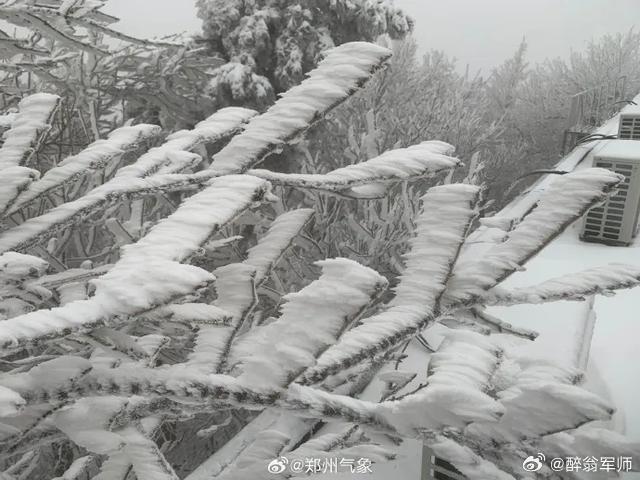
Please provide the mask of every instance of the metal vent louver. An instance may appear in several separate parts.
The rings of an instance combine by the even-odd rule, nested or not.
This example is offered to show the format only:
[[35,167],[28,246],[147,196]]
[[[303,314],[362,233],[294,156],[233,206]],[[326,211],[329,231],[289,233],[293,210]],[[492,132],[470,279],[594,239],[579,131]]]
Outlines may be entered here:
[[445,460],[435,456],[430,449],[424,448],[423,469],[423,477],[424,479],[426,474],[426,480],[467,480],[465,476],[450,463]]
[[[602,150],[594,157],[594,166],[614,171],[624,176],[625,180],[621,185],[618,192],[607,200],[604,205],[591,209],[585,217],[581,238],[586,241],[598,242],[612,245],[625,246],[631,244],[636,235],[638,224],[638,214],[640,210],[640,142],[613,141]],[[634,157],[633,151],[637,152],[637,157]]]
[[626,140],[640,140],[640,113],[630,113],[628,114],[621,114],[619,127],[618,138]]

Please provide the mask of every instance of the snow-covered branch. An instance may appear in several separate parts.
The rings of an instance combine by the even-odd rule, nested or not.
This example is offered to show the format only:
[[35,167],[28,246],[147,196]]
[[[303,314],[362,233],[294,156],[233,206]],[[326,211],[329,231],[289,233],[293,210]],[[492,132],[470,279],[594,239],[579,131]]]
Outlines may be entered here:
[[113,131],[107,139],[94,142],[81,152],[64,160],[57,166],[47,171],[40,180],[34,182],[14,200],[7,213],[10,215],[25,207],[56,189],[76,181],[84,175],[92,173],[99,169],[103,169],[117,161],[127,152],[135,149],[144,142],[152,139],[160,134],[160,126],[141,124],[134,126],[121,128]]
[[[387,286],[387,281],[374,271],[346,259],[334,259],[318,262],[323,270],[321,277],[300,291],[286,296],[281,316],[270,324],[255,328],[236,344],[232,353],[240,365],[239,381],[247,385],[284,386],[291,382],[306,368],[313,365],[315,358],[337,340],[342,333]],[[327,303],[326,298],[332,298],[333,302]]]
[[460,166],[460,161],[446,155],[453,151],[453,147],[441,142],[425,142],[420,144],[406,148],[388,151],[378,157],[362,163],[347,166],[330,172],[326,174],[286,174],[257,169],[248,171],[248,174],[269,180],[272,184],[333,191],[345,191],[350,188],[364,185],[395,182],[429,176]]
[[537,285],[508,289],[501,287],[496,287],[490,290],[483,301],[488,305],[499,305],[504,306],[511,305],[544,303],[565,300],[583,301],[590,295],[611,295],[617,290],[633,288],[640,285],[640,268],[634,266],[622,264],[612,264],[605,266],[593,268],[548,280]]
[[[417,221],[416,236],[411,242],[411,249],[406,256],[407,266],[396,289],[396,295],[387,310],[377,315],[363,320],[362,324],[346,333],[337,344],[329,348],[303,376],[302,383],[306,384],[319,382],[328,376],[370,358],[390,350],[417,335],[438,316],[440,299],[476,212],[475,207],[480,189],[469,185],[456,184],[431,188],[422,199],[422,213]],[[432,225],[441,225],[437,230]]]
[[0,214],[2,214],[20,193],[34,180],[39,176],[38,172],[26,167],[48,133],[52,122],[61,100],[59,96],[42,93],[32,95],[22,100],[19,105],[19,112],[13,120],[10,129],[3,133],[4,142],[0,148]]
[[[90,191],[80,198],[60,205],[37,217],[31,218],[14,228],[0,234],[0,252],[12,250],[22,251],[45,242],[80,219],[85,218],[123,199],[129,199],[157,193],[203,186],[214,176],[209,173],[192,175],[170,174],[152,174],[163,168],[175,169],[178,162],[178,170],[184,166],[184,154],[205,145],[220,141],[238,131],[244,123],[256,113],[252,110],[230,107],[217,112],[191,130],[177,132],[169,136],[166,142],[161,146],[150,150],[131,165],[121,168],[111,180]],[[69,163],[63,165],[38,182],[39,188],[48,188],[59,180],[60,175],[65,179],[67,173],[76,173],[74,165],[77,161],[69,159]],[[0,183],[0,196],[3,187]]]
[[223,179],[213,179],[205,190],[186,200],[176,212],[158,224],[144,237],[136,243],[123,247],[122,259],[106,274],[95,282],[96,294],[88,300],[72,303],[47,311],[39,311],[13,318],[5,322],[0,333],[0,344],[3,348],[12,347],[35,341],[69,334],[70,332],[99,326],[115,317],[125,317],[149,310],[172,301],[195,290],[214,279],[210,274],[202,269],[178,263],[186,260],[220,228],[250,206],[265,199],[269,192],[269,185],[263,180],[247,176],[228,176]]
[[251,120],[243,133],[233,138],[227,146],[213,157],[213,162],[210,168],[219,174],[239,173],[245,171],[261,161],[272,152],[290,142],[299,136],[326,113],[350,96],[368,80],[392,55],[388,49],[369,43],[353,42],[343,44],[329,51],[326,56],[301,84],[284,93],[278,101],[263,114]]
[[258,113],[253,110],[237,107],[229,107],[218,111],[205,120],[197,124],[193,130],[182,130],[169,135],[163,145],[152,149],[140,158],[132,165],[121,168],[116,174],[116,178],[127,177],[146,177],[173,163],[170,155],[182,152],[193,152],[199,147],[221,141],[239,132],[245,123]]
[[506,241],[495,245],[478,259],[472,253],[462,255],[454,270],[445,295],[445,304],[453,304],[474,303],[483,296],[488,289],[495,286],[517,270],[593,206],[605,200],[615,189],[623,179],[620,175],[604,169],[596,168],[589,168],[565,175],[557,179],[542,195],[537,205],[510,233]]
[[201,326],[194,349],[190,357],[192,362],[199,363],[212,371],[223,372],[225,368],[231,345],[256,301],[256,288],[263,283],[275,264],[277,264],[295,238],[309,220],[314,212],[308,208],[291,211],[277,217],[264,237],[260,239],[257,245],[249,249],[247,259],[241,264],[234,264],[219,268],[214,273],[217,279],[216,288],[218,295],[216,305],[225,311],[230,312],[231,317],[228,325],[224,327]]

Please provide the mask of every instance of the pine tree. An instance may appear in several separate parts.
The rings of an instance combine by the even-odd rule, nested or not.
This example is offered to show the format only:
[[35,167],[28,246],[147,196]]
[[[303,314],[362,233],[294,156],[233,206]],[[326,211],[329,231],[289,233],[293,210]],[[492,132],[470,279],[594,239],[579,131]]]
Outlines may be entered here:
[[298,0],[294,1],[262,0],[248,2],[240,0],[197,0],[198,14],[203,21],[203,38],[211,51],[228,62],[217,70],[209,92],[218,97],[218,106],[235,105],[251,105],[259,109],[273,102],[275,95],[283,92],[300,83],[306,73],[315,67],[326,49],[351,41],[375,41],[377,37],[386,34],[395,39],[404,37],[412,28],[412,20],[399,9],[386,1],[356,0]]

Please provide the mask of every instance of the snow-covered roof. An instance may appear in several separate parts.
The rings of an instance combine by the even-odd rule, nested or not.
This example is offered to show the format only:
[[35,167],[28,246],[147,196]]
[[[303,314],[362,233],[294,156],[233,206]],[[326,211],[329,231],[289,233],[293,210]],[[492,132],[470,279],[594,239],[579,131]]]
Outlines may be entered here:
[[640,141],[620,140],[605,140],[598,142],[600,144],[593,150],[593,156],[604,158],[610,158],[640,162]]
[[[635,115],[640,115],[640,104],[639,104],[631,104],[624,108],[624,109],[622,113],[624,114]],[[638,103],[638,102],[634,100],[636,102],[634,103]]]

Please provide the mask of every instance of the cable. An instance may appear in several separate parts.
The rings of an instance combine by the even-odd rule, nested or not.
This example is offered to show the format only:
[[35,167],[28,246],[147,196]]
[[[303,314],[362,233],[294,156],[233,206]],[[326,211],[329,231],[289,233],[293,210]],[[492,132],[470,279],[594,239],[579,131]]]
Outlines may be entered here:
[[586,136],[582,138],[576,142],[576,146],[592,141],[599,140],[614,140],[618,138],[618,136],[616,135],[610,135],[604,134],[594,133]]
[[638,105],[635,101],[626,99],[625,100],[621,100],[613,103],[612,105],[614,105],[618,104],[623,103],[631,105]]

